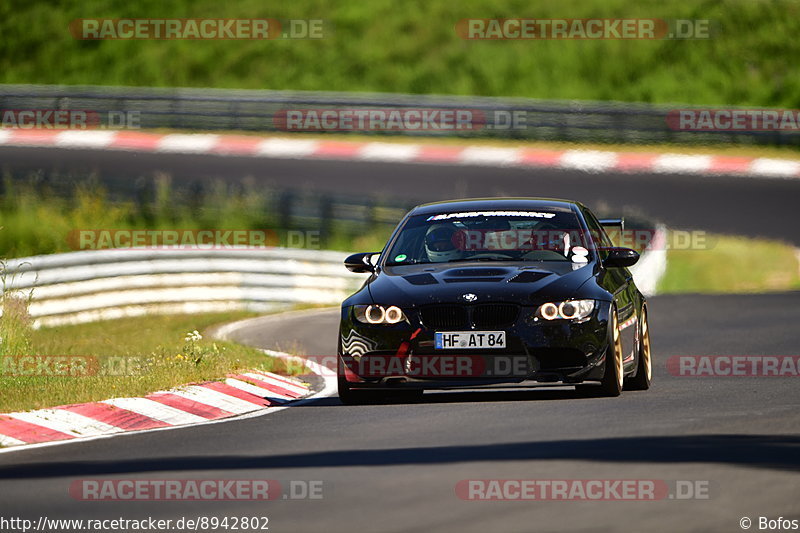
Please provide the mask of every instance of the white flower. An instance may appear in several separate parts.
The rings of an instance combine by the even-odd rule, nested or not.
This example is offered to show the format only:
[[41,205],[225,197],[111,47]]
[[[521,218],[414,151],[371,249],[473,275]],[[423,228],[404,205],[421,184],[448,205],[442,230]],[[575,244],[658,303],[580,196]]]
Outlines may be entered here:
[[195,342],[200,340],[203,338],[199,331],[195,330],[194,331],[187,333],[185,337],[185,341],[188,342]]

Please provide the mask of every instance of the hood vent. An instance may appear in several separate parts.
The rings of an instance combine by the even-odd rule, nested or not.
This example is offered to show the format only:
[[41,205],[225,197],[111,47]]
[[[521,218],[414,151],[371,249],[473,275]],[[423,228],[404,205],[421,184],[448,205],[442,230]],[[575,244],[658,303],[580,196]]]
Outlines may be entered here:
[[469,283],[492,282],[500,282],[505,278],[501,277],[459,277],[457,278],[446,278],[443,280],[447,283]]
[[460,269],[452,269],[445,272],[448,277],[488,277],[490,276],[495,277],[500,276],[505,277],[509,271],[504,269],[492,268],[464,268]]
[[427,273],[423,273],[425,274],[420,274],[404,276],[403,279],[404,279],[413,285],[425,285],[436,284],[438,283],[435,277]]
[[509,280],[510,283],[531,283],[536,282],[552,274],[548,272],[534,271],[523,271],[516,276]]

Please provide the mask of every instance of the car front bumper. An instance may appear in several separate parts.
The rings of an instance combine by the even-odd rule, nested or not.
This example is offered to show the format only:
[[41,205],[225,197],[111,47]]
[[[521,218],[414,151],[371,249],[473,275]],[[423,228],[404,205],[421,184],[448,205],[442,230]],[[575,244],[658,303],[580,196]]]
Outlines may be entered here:
[[355,319],[350,307],[342,307],[339,346],[339,370],[342,377],[356,388],[416,388],[439,389],[518,383],[575,383],[599,381],[603,377],[608,335],[608,305],[599,305],[588,320],[578,323],[567,320],[545,321],[534,318],[535,307],[522,306],[514,323],[502,329],[506,334],[506,347],[499,349],[435,349],[435,331],[448,331],[425,327],[416,309],[403,309],[407,320],[393,325],[379,325],[365,324]]

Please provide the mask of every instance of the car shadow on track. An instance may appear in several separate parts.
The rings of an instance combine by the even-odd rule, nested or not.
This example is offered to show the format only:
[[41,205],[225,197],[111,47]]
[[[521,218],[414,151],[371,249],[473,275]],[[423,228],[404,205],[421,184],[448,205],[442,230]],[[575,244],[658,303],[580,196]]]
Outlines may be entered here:
[[429,465],[465,462],[547,461],[562,460],[639,463],[699,463],[730,464],[755,468],[800,471],[800,436],[758,435],[728,435],[653,436],[571,440],[539,441],[455,446],[383,448],[379,449],[335,450],[255,456],[220,456],[161,457],[107,461],[56,461],[0,466],[0,479],[42,478],[72,476],[130,474],[150,472],[215,471],[340,467]]
[[[453,390],[445,391],[427,392],[421,398],[407,399],[399,396],[393,397],[391,396],[373,405],[431,404],[462,403],[478,402],[484,404],[494,402],[549,401],[559,400],[598,399],[596,395],[572,389],[539,387],[517,390],[499,389],[467,390],[457,391]],[[342,401],[336,396],[308,400],[294,407],[343,407]],[[351,408],[360,408],[363,406],[351,406]]]

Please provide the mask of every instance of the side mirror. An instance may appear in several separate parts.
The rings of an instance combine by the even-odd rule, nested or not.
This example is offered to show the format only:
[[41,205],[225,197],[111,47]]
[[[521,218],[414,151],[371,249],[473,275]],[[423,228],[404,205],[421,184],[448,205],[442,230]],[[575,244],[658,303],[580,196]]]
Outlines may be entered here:
[[638,261],[640,256],[639,253],[632,249],[619,247],[615,247],[613,248],[609,248],[606,256],[602,263],[604,267],[611,268],[629,267],[633,265]]
[[370,258],[374,255],[379,254],[376,252],[371,252],[367,253],[359,253],[348,256],[344,261],[345,266],[350,272],[361,273],[374,272],[375,268],[370,261]]

